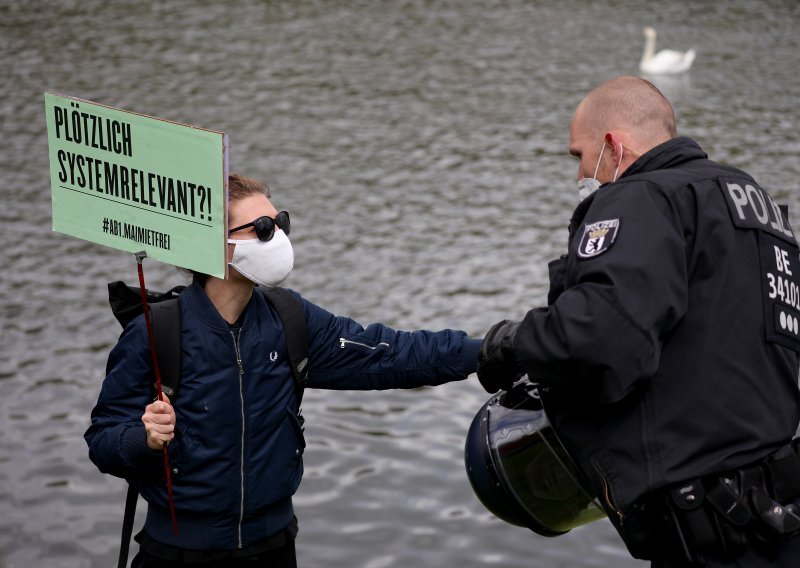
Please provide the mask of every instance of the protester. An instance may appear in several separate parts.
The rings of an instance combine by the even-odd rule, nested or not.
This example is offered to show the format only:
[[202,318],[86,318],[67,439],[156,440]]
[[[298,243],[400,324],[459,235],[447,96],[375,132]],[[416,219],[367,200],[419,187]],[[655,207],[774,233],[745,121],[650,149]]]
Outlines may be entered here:
[[[254,286],[276,286],[286,278],[294,265],[288,213],[275,210],[265,184],[233,173],[229,179],[229,278],[198,275],[180,297],[182,357],[180,389],[173,406],[168,399],[154,402],[153,373],[144,318],[140,316],[127,326],[109,356],[106,376],[86,434],[90,457],[102,472],[137,481],[148,504],[147,520],[139,536],[140,549],[133,561],[133,567],[224,566],[296,567],[295,538],[298,528],[291,501],[302,477],[302,456],[305,445],[292,372],[288,362],[284,328],[275,310]],[[307,387],[327,389],[379,389],[412,388],[465,379],[476,367],[480,341],[455,330],[399,332],[377,323],[364,328],[353,320],[331,314],[297,295],[304,310],[309,346]],[[179,534],[173,532],[163,462],[163,447],[167,443]]]

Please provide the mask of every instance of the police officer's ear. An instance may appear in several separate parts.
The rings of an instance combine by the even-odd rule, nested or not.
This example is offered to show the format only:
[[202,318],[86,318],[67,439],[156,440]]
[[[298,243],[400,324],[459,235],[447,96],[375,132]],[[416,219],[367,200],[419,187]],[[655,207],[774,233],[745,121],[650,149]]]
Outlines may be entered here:
[[605,133],[604,138],[607,147],[607,151],[610,151],[613,160],[613,164],[615,168],[619,167],[624,153],[623,146],[620,137],[615,133],[609,131]]

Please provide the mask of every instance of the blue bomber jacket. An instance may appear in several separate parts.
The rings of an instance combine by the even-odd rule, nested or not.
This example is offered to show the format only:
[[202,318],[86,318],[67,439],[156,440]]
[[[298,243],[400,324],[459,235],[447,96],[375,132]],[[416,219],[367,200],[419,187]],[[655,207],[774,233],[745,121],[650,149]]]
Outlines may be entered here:
[[[180,294],[182,334],[182,363],[180,391],[175,401],[176,436],[169,446],[170,469],[180,534],[172,533],[162,452],[149,450],[141,417],[152,398],[153,373],[144,318],[140,316],[127,326],[109,356],[106,376],[85,437],[91,459],[102,472],[137,481],[149,507],[144,531],[152,538],[170,546],[194,550],[231,550],[246,547],[273,535],[293,522],[292,497],[301,481],[305,440],[296,414],[297,402],[281,321],[261,293],[254,292],[238,328],[227,325],[197,281]],[[412,388],[464,379],[476,369],[480,340],[467,338],[464,332],[454,330],[401,332],[377,323],[364,328],[351,319],[336,316],[298,296],[304,309],[309,338],[309,364],[308,387],[344,390]]]

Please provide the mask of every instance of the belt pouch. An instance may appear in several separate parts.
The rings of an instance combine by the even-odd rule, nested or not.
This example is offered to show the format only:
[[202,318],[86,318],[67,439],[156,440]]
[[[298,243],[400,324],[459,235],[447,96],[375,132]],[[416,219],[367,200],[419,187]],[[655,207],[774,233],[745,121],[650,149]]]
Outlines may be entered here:
[[668,495],[668,502],[669,508],[672,513],[672,521],[688,561],[694,562],[703,560],[702,552],[719,541],[714,524],[703,504],[705,500],[705,491],[699,478],[671,489]]
[[794,450],[792,446],[786,446],[768,458],[766,463],[769,471],[769,479],[772,489],[772,497],[779,503],[784,504],[788,504],[800,497],[800,457]]

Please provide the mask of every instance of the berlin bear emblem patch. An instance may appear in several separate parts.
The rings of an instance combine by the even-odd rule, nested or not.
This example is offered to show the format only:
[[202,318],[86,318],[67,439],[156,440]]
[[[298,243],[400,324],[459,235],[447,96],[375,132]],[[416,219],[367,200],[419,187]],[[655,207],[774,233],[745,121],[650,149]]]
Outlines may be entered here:
[[609,249],[613,243],[618,233],[620,224],[619,219],[608,220],[600,221],[586,225],[578,249],[578,256],[582,258],[589,258],[597,256]]

